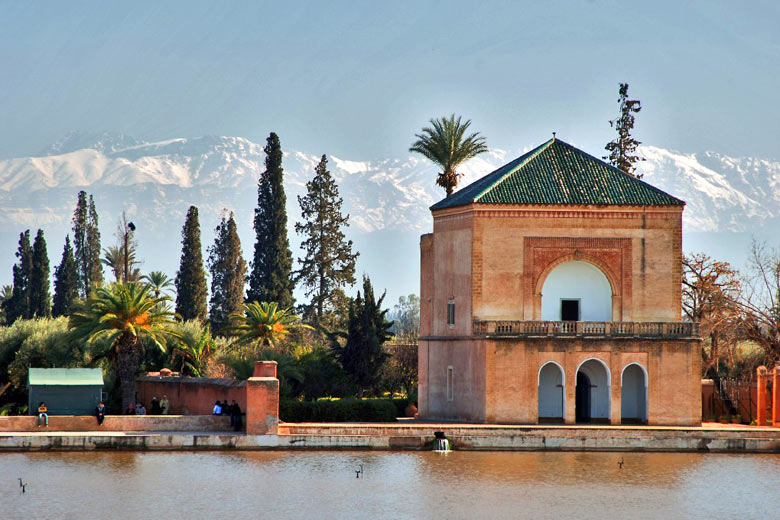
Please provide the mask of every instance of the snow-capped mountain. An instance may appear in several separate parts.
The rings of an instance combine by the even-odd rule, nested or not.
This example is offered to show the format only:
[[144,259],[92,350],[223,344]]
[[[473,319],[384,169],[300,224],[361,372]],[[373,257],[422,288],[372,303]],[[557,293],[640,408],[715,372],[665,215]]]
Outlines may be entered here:
[[[0,283],[9,283],[18,234],[26,228],[44,228],[52,265],[58,264],[78,190],[83,189],[94,195],[101,222],[102,241],[105,247],[115,241],[114,232],[123,209],[138,227],[139,256],[145,260],[144,269],[158,269],[174,274],[178,264],[181,228],[188,206],[199,206],[204,248],[211,244],[215,227],[224,208],[235,212],[246,259],[252,258],[252,217],[256,199],[257,180],[264,167],[263,145],[240,137],[180,138],[148,143],[118,133],[72,134],[35,156],[0,160]],[[360,252],[358,272],[368,272],[378,287],[388,287],[390,302],[399,295],[418,291],[418,235],[431,229],[430,206],[444,195],[434,183],[436,167],[416,156],[372,161],[357,161],[329,156],[329,168],[338,182],[351,225],[348,234]],[[734,158],[715,153],[685,154],[645,145],[640,152],[648,159],[638,166],[644,180],[688,202],[684,215],[686,232],[740,232],[773,225],[780,217],[780,162],[748,158]],[[311,177],[320,156],[288,150],[284,157],[290,236],[296,257],[298,240],[292,228],[299,215],[297,197],[305,192],[305,183]],[[463,186],[523,153],[492,150],[463,166]]]

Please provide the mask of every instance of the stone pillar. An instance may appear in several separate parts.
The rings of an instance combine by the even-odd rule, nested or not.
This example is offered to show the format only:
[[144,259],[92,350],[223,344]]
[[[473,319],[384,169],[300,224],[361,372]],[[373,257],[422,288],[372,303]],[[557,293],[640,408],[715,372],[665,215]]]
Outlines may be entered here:
[[246,429],[248,435],[278,434],[279,417],[279,381],[277,377],[277,361],[256,361],[253,376],[248,379],[246,388],[247,394]]
[[759,366],[757,369],[757,426],[766,426],[766,402],[767,394],[766,390],[767,374],[767,369],[763,366]]

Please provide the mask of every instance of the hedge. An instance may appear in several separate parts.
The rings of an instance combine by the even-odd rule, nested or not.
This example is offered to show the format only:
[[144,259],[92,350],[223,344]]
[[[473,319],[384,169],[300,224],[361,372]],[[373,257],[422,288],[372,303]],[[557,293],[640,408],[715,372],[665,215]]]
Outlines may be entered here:
[[385,399],[368,399],[364,400],[350,399],[343,399],[339,400],[325,400],[309,402],[305,401],[285,400],[280,401],[280,420],[287,422],[393,422],[397,420],[397,408],[393,400]]

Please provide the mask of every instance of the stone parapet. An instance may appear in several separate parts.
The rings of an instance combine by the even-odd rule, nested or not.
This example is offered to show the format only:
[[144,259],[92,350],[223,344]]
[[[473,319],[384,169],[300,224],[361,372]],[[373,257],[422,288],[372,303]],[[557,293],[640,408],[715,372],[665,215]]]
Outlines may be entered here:
[[106,415],[102,425],[98,425],[97,419],[93,416],[49,415],[49,426],[37,427],[37,416],[12,416],[0,417],[0,432],[44,432],[48,431],[67,432],[83,432],[94,431],[117,432],[145,432],[194,431],[198,432],[211,431],[230,431],[230,425],[229,416],[201,415],[164,415],[154,416],[150,415],[140,416]]

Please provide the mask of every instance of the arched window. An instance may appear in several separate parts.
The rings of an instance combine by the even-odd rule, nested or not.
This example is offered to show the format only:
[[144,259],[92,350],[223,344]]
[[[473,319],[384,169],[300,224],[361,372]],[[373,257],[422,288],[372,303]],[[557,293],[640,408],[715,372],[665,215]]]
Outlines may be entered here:
[[541,319],[548,321],[612,321],[612,291],[609,281],[602,271],[591,263],[580,261],[570,261],[556,267],[547,275],[542,288]]
[[581,363],[577,370],[575,396],[575,415],[577,422],[597,422],[601,423],[610,422],[611,394],[610,390],[611,380],[608,368],[604,362],[595,358],[591,358]]

